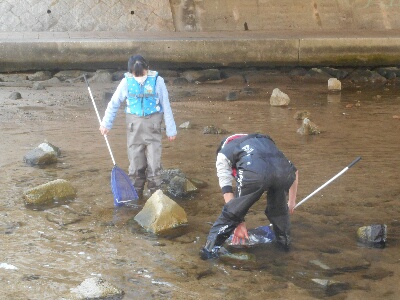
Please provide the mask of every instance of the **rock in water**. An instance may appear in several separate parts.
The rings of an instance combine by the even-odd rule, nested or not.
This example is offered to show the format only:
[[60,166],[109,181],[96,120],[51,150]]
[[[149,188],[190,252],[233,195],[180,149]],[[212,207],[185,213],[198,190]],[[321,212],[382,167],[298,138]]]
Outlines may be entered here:
[[302,126],[296,132],[302,135],[315,135],[320,134],[321,131],[320,130],[317,125],[312,122],[307,118],[305,118],[302,123]]
[[42,205],[49,204],[54,201],[59,200],[68,200],[76,198],[76,191],[70,182],[62,179],[58,179],[31,189],[25,192],[24,197],[26,204],[31,205]]
[[383,224],[377,224],[373,225],[360,227],[357,231],[358,240],[362,243],[367,245],[370,246],[381,248],[385,247],[387,235],[387,225]]
[[290,101],[290,100],[289,96],[281,91],[277,88],[275,88],[272,93],[270,99],[270,105],[273,106],[285,106],[289,105]]
[[135,216],[134,220],[140,224],[144,228],[149,231],[154,233],[158,233],[187,223],[187,216],[184,210],[178,204],[168,197],[160,190],[158,190],[147,200],[142,210]]
[[101,278],[89,278],[84,280],[80,285],[75,288],[71,289],[69,294],[61,298],[63,300],[86,300],[105,299],[109,299],[118,300],[123,298],[124,292],[120,289],[112,285]]
[[330,78],[328,81],[328,90],[331,91],[340,91],[341,89],[341,83],[338,79],[334,78]]

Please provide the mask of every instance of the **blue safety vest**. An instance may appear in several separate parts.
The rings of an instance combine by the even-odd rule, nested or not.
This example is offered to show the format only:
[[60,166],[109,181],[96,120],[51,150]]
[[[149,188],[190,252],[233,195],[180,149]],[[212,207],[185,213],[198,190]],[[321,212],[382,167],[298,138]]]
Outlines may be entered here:
[[153,114],[158,112],[162,112],[162,108],[159,101],[156,97],[156,83],[158,72],[149,70],[148,73],[147,78],[143,84],[138,83],[130,73],[124,74],[127,81],[128,93],[127,103],[126,108],[126,113],[131,113],[140,116],[145,116]]

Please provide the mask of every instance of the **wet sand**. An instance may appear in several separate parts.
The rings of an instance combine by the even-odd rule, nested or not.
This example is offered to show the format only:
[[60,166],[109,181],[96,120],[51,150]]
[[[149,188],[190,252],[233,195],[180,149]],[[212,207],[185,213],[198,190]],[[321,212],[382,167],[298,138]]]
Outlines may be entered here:
[[[61,83],[40,91],[24,86],[7,86],[4,82],[0,88],[1,110],[0,152],[1,180],[0,225],[3,230],[0,262],[15,266],[16,270],[0,268],[1,299],[57,299],[89,277],[98,275],[125,291],[125,299],[395,299],[400,296],[399,207],[400,120],[393,117],[400,115],[399,86],[395,84],[358,86],[345,84],[341,94],[329,95],[326,83],[294,81],[283,75],[273,77],[267,82],[249,85],[254,94],[243,93],[244,84],[211,83],[174,86],[170,81],[168,87],[177,126],[189,120],[193,125],[192,129],[180,129],[176,141],[170,143],[163,137],[163,168],[180,168],[188,177],[201,179],[207,183],[192,199],[176,201],[187,211],[189,225],[166,235],[156,236],[145,232],[133,219],[140,207],[114,209],[109,180],[112,162],[103,139],[98,130],[98,122],[84,83],[71,84]],[[260,132],[269,134],[298,168],[300,177],[298,202],[340,171],[359,155],[361,161],[331,184],[298,208],[292,216],[292,250],[288,253],[279,252],[272,244],[245,250],[255,255],[255,261],[201,261],[197,253],[205,241],[210,225],[220,213],[223,202],[215,172],[215,151],[223,136],[203,134],[203,127],[213,125],[231,132]],[[25,190],[58,178],[70,180],[79,192],[74,201],[40,211],[25,207],[22,195]],[[57,164],[41,168],[24,165],[23,156],[45,140],[61,148],[62,155]],[[359,227],[373,224],[388,224],[387,248],[382,249],[363,247],[357,243],[356,232]],[[125,143],[124,116],[121,109],[109,137],[117,164],[126,170],[128,166]],[[301,136],[296,132],[302,123],[292,117],[298,109],[311,112],[311,119],[323,132],[315,136]],[[265,199],[261,199],[250,211],[246,220],[248,228],[269,224],[264,214]],[[277,87],[290,96],[291,104],[285,108],[269,106],[270,93]],[[105,107],[103,93],[114,89],[117,83],[90,85],[101,112]],[[311,280],[317,278],[346,283],[335,290],[327,290]],[[229,102],[224,99],[230,90],[239,92],[238,100]],[[330,262],[336,269],[328,271],[311,262]],[[7,96],[15,91],[21,92],[23,99],[11,100]]]

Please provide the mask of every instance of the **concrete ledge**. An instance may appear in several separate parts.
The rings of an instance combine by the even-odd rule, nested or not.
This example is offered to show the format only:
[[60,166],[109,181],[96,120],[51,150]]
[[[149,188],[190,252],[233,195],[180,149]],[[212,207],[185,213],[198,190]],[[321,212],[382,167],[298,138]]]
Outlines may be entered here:
[[343,38],[311,38],[301,39],[299,43],[299,59],[298,64],[305,66],[318,65],[341,66],[385,66],[396,65],[400,63],[400,37],[394,37],[352,38]]
[[143,54],[156,68],[169,68],[174,69],[194,67],[208,67],[297,66],[316,66],[320,65],[339,66],[371,66],[396,65],[400,63],[400,32],[386,31],[380,32],[360,32],[340,34],[331,32],[316,33],[298,32],[283,32],[279,33],[263,32],[238,32],[156,33],[91,32],[87,33],[78,32],[60,33],[0,33],[0,72],[39,70],[76,69],[94,70],[104,68],[126,68],[128,57],[137,53]]

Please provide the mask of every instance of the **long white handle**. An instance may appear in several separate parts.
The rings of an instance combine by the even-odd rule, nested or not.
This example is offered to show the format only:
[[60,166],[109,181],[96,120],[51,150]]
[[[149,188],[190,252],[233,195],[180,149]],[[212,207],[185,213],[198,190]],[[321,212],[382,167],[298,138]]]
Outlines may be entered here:
[[294,208],[296,208],[306,201],[319,191],[325,187],[348,170],[350,168],[362,158],[360,157],[358,157],[353,161],[346,167],[341,171],[325,183],[313,192],[298,203],[297,204]]
[[[84,75],[84,78],[87,85],[88,91],[92,101],[93,106],[94,106],[97,117],[100,124],[101,126],[101,119],[95,102],[90,88],[89,84],[87,80],[86,75]],[[111,148],[106,135],[104,135],[105,140],[111,157],[112,159],[113,164],[116,165],[114,157],[112,153]]]

